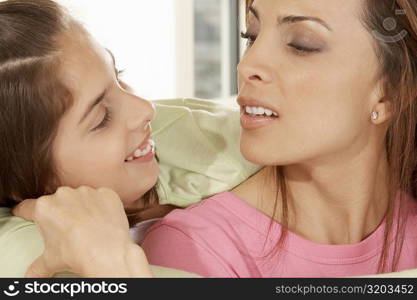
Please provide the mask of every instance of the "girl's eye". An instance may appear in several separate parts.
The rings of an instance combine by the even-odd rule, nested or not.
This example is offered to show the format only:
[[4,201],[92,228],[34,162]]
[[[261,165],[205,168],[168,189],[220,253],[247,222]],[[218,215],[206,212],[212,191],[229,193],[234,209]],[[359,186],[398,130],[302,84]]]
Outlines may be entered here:
[[288,46],[292,48],[295,52],[296,54],[301,55],[305,55],[313,53],[320,52],[320,48],[313,48],[304,46],[294,43],[289,43]]
[[241,32],[240,36],[242,37],[240,38],[247,40],[247,45],[248,47],[252,45],[253,45],[256,40],[257,36],[253,34],[251,34],[247,32]]
[[105,128],[111,120],[111,113],[110,111],[106,106],[105,110],[105,114],[103,119],[100,123],[100,124],[95,127],[92,131],[96,131],[100,129]]
[[120,78],[123,74],[125,70],[121,70],[115,69],[116,74],[116,78],[119,83],[121,80]]

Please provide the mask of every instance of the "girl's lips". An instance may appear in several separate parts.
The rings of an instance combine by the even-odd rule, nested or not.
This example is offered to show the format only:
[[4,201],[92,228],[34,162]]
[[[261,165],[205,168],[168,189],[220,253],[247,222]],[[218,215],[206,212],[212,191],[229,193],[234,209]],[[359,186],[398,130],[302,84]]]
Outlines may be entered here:
[[135,152],[138,150],[144,150],[149,143],[150,135],[151,137],[151,132],[150,132],[146,134],[142,142],[126,157],[126,161],[128,157],[133,157]]
[[138,158],[134,158],[132,161],[128,161],[125,163],[146,163],[150,162],[154,159],[155,155],[155,148],[153,147],[151,151],[147,154]]
[[144,143],[143,147],[143,150],[139,149],[136,150],[133,155],[125,159],[125,163],[129,163],[137,161],[142,162],[147,162],[147,161],[152,159],[155,153],[155,143],[153,140],[149,139]]
[[272,116],[259,116],[261,115],[252,116],[246,113],[247,112],[242,112],[240,121],[241,123],[241,127],[246,130],[254,130],[262,128],[271,124],[279,119],[278,117]]

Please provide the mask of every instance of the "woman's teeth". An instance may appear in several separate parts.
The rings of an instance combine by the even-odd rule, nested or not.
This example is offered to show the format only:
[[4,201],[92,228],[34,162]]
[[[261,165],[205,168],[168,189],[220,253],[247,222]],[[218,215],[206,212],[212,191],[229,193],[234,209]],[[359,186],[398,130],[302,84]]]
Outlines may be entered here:
[[244,109],[246,113],[252,116],[262,115],[269,116],[267,117],[273,116],[278,117],[278,114],[269,109],[261,107],[255,107],[246,106]]
[[127,158],[127,159],[125,160],[129,162],[134,160],[135,159],[140,158],[148,154],[152,151],[153,153],[155,150],[155,143],[153,140],[149,140],[148,145],[142,150],[138,149],[134,152],[133,156]]

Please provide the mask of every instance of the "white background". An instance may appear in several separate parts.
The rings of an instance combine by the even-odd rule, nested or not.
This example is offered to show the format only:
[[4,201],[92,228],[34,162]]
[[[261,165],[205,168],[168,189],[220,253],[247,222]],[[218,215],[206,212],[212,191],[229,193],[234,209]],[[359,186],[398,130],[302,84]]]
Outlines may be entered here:
[[135,89],[138,94],[148,99],[173,98],[179,96],[188,96],[178,83],[177,74],[182,77],[180,62],[177,58],[178,54],[176,41],[177,33],[177,6],[179,2],[187,0],[72,0],[59,0],[60,3],[64,4],[77,19],[82,22],[98,41],[113,52],[116,58],[116,62],[119,69],[126,69],[122,78]]

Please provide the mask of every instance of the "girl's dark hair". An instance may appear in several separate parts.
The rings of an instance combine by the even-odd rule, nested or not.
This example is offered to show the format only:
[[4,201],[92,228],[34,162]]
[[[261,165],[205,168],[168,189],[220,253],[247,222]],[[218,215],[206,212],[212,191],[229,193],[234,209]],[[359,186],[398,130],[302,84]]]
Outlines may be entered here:
[[47,0],[30,1],[26,0],[8,0],[0,3],[0,160],[2,164],[0,171],[0,205],[13,206],[17,199],[36,198],[52,192],[56,173],[53,165],[52,152],[52,144],[57,131],[59,120],[71,104],[72,97],[70,91],[58,80],[58,73],[60,65],[58,37],[69,28],[70,19],[64,10],[55,2]]
[[[18,201],[30,198],[36,198],[53,193],[59,186],[59,181],[52,153],[52,145],[57,133],[59,121],[72,104],[73,100],[71,92],[60,80],[59,74],[61,63],[62,35],[81,25],[74,20],[63,7],[51,0],[9,0],[0,2],[0,159],[1,163],[0,174],[0,206],[14,207]],[[154,188],[144,196],[144,201],[150,205],[158,199]],[[129,212],[129,217],[131,224],[138,219],[135,212]]]
[[[376,272],[381,273],[397,270],[398,263],[403,241],[407,210],[403,204],[407,194],[417,199],[417,65],[417,0],[364,0],[365,5],[361,21],[374,38],[374,44],[375,52],[380,62],[380,77],[383,81],[384,96],[392,105],[393,115],[386,138],[386,148],[388,157],[390,181],[389,187],[390,193],[390,200],[386,214],[386,224],[382,251]],[[275,175],[279,189],[276,197],[275,208],[280,204],[282,213],[281,219],[282,231],[276,249],[282,248],[288,233],[288,211],[290,195],[287,189],[284,171],[283,167],[276,167]],[[388,262],[388,253],[390,245],[389,236],[395,227],[394,255],[392,261]],[[398,223],[394,225],[394,202],[399,196],[399,212],[402,217],[398,219]],[[246,8],[248,12],[254,0],[246,0]],[[277,201],[280,195],[283,201]],[[386,26],[390,24],[397,26]]]

